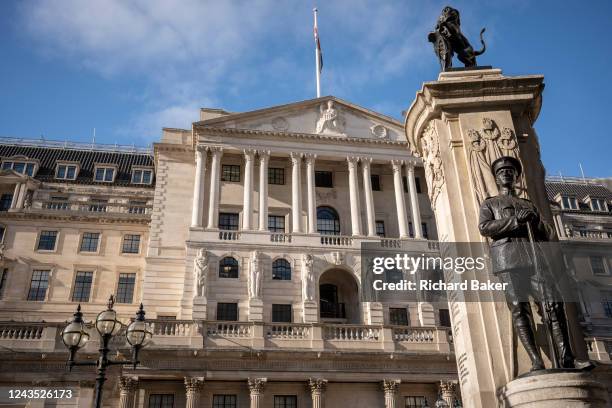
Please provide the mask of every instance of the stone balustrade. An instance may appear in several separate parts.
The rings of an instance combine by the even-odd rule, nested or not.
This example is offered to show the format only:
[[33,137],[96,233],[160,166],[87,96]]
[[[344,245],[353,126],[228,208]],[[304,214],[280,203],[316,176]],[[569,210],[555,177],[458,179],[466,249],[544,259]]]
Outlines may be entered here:
[[85,215],[98,216],[102,214],[111,216],[115,215],[128,217],[136,217],[141,216],[145,218],[149,218],[152,211],[152,205],[144,204],[139,202],[129,203],[117,202],[95,201],[63,200],[53,200],[33,199],[30,207],[25,208],[25,211],[33,213],[68,213],[72,214],[77,213]]
[[50,325],[42,323],[24,323],[0,322],[0,345],[4,350],[11,351],[36,350],[37,351],[53,351],[56,344],[56,339],[58,332],[58,327],[54,325]]

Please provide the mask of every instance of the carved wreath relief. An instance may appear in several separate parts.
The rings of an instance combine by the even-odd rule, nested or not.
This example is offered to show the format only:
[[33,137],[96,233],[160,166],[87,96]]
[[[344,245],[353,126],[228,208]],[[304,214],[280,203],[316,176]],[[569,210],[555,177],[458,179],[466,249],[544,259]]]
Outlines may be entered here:
[[[484,117],[482,121],[483,128],[479,130],[473,129],[468,129],[467,133],[469,141],[468,149],[471,172],[478,202],[480,204],[488,197],[494,196],[498,194],[498,190],[494,176],[491,170],[491,163],[501,156],[511,156],[520,160],[519,156],[517,140],[513,130],[509,128],[503,128],[501,131],[494,120]],[[526,189],[522,174],[517,189],[522,197]]]
[[434,210],[437,202],[436,201],[445,182],[444,174],[442,166],[442,161],[440,157],[440,153],[438,137],[433,121],[430,121],[423,131],[421,143],[422,148],[425,174],[428,187],[430,201]]

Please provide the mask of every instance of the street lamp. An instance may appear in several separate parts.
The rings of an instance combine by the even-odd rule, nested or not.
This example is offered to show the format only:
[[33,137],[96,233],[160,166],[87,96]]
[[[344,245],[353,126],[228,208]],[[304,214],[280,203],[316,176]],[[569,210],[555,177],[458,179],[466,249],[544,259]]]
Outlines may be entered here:
[[63,342],[70,352],[67,364],[70,370],[75,366],[97,366],[97,372],[95,395],[95,408],[101,408],[103,386],[106,379],[105,374],[107,367],[113,365],[122,365],[133,364],[134,370],[139,363],[138,356],[140,349],[147,345],[152,337],[152,333],[148,328],[144,318],[145,314],[142,303],[136,315],[136,319],[128,325],[126,332],[126,339],[132,347],[132,360],[113,360],[108,358],[109,350],[108,346],[111,338],[119,333],[123,325],[117,318],[117,312],[113,309],[114,303],[114,298],[111,294],[107,305],[107,309],[99,313],[96,319],[95,326],[102,340],[97,361],[76,361],[75,356],[78,349],[83,347],[89,339],[82,316],[80,303],[72,321],[62,330],[61,337]]

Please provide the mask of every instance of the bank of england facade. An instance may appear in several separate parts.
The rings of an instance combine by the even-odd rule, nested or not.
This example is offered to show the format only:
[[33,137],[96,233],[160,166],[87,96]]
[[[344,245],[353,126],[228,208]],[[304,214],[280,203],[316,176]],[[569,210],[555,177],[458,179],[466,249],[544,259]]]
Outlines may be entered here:
[[[436,254],[439,248],[428,180],[421,160],[409,151],[403,123],[332,96],[242,113],[231,113],[218,109],[201,109],[199,120],[186,129],[166,129],[151,150],[122,147],[5,139],[0,144],[2,167],[0,174],[2,265],[0,309],[2,367],[1,386],[72,387],[76,398],[56,406],[91,406],[95,370],[76,367],[69,373],[65,367],[67,352],[58,335],[80,303],[87,322],[95,319],[113,293],[121,321],[128,323],[142,301],[153,332],[153,342],[141,352],[140,367],[112,367],[105,388],[105,406],[138,407],[366,407],[432,407],[439,398],[451,404],[461,400],[457,365],[447,304],[409,298],[391,302],[363,302],[360,248],[371,241],[387,248],[401,248],[424,254]],[[580,196],[598,236],[569,232],[563,223],[579,217],[565,197],[577,197],[570,189],[550,189],[549,200],[559,203],[555,218],[558,235],[569,248],[577,241],[594,269],[602,301],[584,302],[583,316],[590,316],[591,331],[586,334],[592,358],[609,362],[611,333],[604,330],[612,318],[605,288],[612,270],[609,257],[612,194],[605,186],[596,196]],[[79,353],[80,358],[95,358],[98,346],[93,330],[89,343]],[[118,337],[112,345],[118,358],[129,357],[129,346]]]

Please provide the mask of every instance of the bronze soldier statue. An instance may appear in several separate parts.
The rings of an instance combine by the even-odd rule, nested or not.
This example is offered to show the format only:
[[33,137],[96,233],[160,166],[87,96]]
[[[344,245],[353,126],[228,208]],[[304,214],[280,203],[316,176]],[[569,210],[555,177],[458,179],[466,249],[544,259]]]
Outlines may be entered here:
[[492,239],[490,253],[492,261],[492,271],[503,283],[507,283],[505,294],[512,316],[513,325],[518,337],[529,355],[532,365],[531,371],[545,369],[544,364],[535,340],[532,311],[529,302],[529,295],[538,303],[538,313],[547,327],[551,357],[554,368],[592,368],[590,362],[575,361],[570,345],[569,336],[563,303],[551,279],[551,265],[538,243],[548,241],[551,233],[550,227],[542,221],[536,208],[531,201],[516,197],[514,187],[522,169],[518,159],[507,156],[496,159],[491,165],[499,190],[499,195],[488,198],[481,204],[479,218],[479,229],[481,234]]

